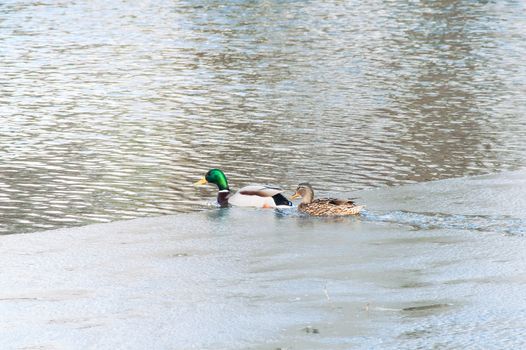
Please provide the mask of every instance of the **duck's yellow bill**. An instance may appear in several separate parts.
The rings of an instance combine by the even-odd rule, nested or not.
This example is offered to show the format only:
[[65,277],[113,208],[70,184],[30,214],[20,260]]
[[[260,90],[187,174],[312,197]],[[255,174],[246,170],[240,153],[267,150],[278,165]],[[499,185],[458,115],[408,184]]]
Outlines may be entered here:
[[294,199],[301,197],[301,195],[296,192],[297,193],[295,193],[289,198]]
[[205,177],[202,178],[198,181],[194,183],[194,186],[198,186],[205,185],[208,183]]

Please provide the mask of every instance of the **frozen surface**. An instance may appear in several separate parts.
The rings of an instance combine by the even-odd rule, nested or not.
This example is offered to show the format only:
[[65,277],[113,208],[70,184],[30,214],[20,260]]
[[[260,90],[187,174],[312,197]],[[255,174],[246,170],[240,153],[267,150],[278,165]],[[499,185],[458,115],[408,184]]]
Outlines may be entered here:
[[0,236],[0,341],[2,348],[191,349],[259,349],[482,348],[487,349],[520,348],[526,344],[526,240],[525,236],[526,170],[490,176],[441,181],[356,193],[369,210],[360,218],[332,219],[305,218],[293,213],[268,210],[231,209],[136,220],[29,234]]

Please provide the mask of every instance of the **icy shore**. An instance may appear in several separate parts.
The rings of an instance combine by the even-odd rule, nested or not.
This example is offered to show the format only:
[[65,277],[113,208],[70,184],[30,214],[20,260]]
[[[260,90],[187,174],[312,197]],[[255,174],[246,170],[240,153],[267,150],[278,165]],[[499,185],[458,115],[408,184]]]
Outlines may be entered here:
[[362,218],[318,219],[267,210],[231,209],[136,220],[27,234],[0,236],[0,316],[0,344],[2,348],[191,349],[267,349],[434,348],[482,347],[486,349],[519,348],[526,343],[526,240],[524,236],[526,200],[526,170],[496,175],[434,182],[358,193],[369,210]]

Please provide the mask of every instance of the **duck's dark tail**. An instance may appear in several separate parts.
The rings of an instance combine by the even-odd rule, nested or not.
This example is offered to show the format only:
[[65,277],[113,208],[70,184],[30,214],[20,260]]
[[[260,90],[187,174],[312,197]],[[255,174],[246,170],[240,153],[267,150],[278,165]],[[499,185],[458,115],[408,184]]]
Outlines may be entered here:
[[273,196],[272,197],[277,207],[278,206],[292,206],[292,202],[290,201],[284,196],[280,193],[277,194]]

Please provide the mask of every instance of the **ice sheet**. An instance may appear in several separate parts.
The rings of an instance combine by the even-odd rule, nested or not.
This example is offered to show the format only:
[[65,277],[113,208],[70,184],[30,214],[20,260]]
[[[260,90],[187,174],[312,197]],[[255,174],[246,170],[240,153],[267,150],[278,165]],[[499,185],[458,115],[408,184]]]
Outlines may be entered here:
[[326,219],[303,217],[292,212],[232,208],[27,234],[0,236],[0,343],[3,348],[54,348],[140,349],[149,348],[192,349],[312,349],[474,347],[489,349],[518,348],[525,344],[526,330],[526,241],[524,237],[526,170],[489,176],[458,179],[354,193],[369,209],[362,218]]

